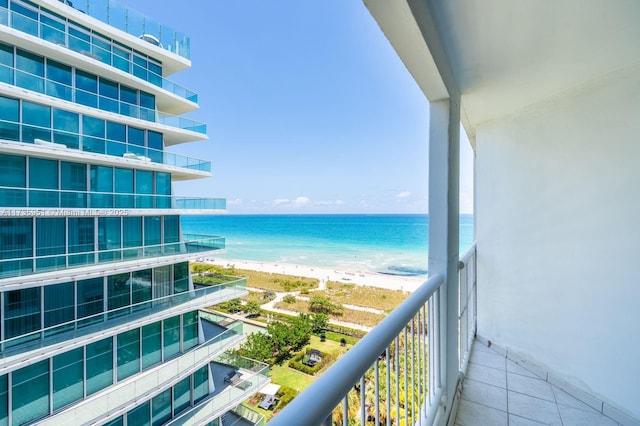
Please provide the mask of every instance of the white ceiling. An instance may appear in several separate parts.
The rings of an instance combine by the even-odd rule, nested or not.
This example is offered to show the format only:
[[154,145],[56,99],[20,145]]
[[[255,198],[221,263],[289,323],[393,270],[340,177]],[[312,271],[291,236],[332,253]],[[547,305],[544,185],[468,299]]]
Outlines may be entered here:
[[[365,0],[370,10],[429,99],[434,97],[427,88],[434,85],[421,80],[434,78],[411,68],[416,55],[424,56],[424,52],[402,50],[397,47],[410,43],[406,40],[408,33],[416,36],[427,34],[428,51],[437,52],[428,22],[418,10],[429,10],[456,85],[462,95],[463,119],[468,130],[472,130],[479,124],[518,110],[567,90],[603,78],[606,74],[640,63],[640,0],[375,0]],[[402,12],[403,21],[385,19],[389,14],[390,6]],[[421,31],[407,31],[407,27],[416,27],[416,20]],[[409,16],[407,4],[415,15]]]

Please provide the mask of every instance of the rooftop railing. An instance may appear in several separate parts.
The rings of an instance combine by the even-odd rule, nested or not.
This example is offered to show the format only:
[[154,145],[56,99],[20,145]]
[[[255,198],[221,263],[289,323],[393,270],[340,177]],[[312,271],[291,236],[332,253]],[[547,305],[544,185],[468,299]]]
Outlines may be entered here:
[[[352,424],[420,424],[433,425],[443,393],[441,373],[443,340],[441,329],[441,320],[444,280],[442,275],[434,275],[365,336],[361,340],[269,422],[269,426],[311,426],[341,424],[345,426]],[[459,307],[459,333],[465,342],[471,342],[475,328],[475,263],[476,253],[474,245],[462,258],[460,265],[460,276],[463,281]],[[461,352],[467,353],[468,345]]]
[[[226,200],[221,198],[191,197],[151,194],[105,192],[23,188],[0,186],[0,207],[9,209],[24,208],[107,209],[113,208],[124,209],[183,209],[206,210],[226,210]],[[99,216],[101,212],[92,212]],[[47,212],[40,212],[43,216]],[[8,211],[7,216],[12,214]],[[91,215],[91,211],[86,214]]]
[[[181,241],[161,244],[115,248],[99,250],[94,243],[62,247],[48,247],[47,252],[63,251],[59,254],[35,256],[20,256],[25,250],[0,250],[0,279],[18,276],[22,276],[45,272],[58,271],[71,268],[77,268],[92,265],[160,257],[195,254],[219,251],[225,248],[225,237],[184,234]],[[27,250],[33,253],[32,248]]]
[[240,297],[246,294],[246,278],[227,277],[228,281],[221,284],[211,285],[202,285],[192,290],[152,299],[122,307],[79,318],[0,341],[0,358],[7,359],[26,352],[33,353],[39,349],[45,354],[52,346],[63,343],[99,332],[104,332],[133,322],[138,319],[142,319],[153,313],[158,313],[175,308],[184,304],[193,304],[197,308],[207,305],[216,304],[231,299]]
[[[198,102],[197,94],[162,76],[160,65],[152,67],[139,65],[133,57],[131,51],[123,49],[101,40],[95,42],[90,33],[79,29],[68,21],[46,18],[34,11],[30,13],[29,9],[11,10],[0,6],[0,23],[80,53],[140,78],[194,103]],[[150,34],[141,33],[135,36],[146,35],[145,40],[151,42]],[[73,27],[72,32],[79,34],[72,35],[68,29]]]
[[206,124],[187,118],[157,111],[157,110],[99,94],[81,89],[68,84],[21,70],[12,66],[0,64],[0,81],[15,85],[33,91],[105,111],[121,114],[130,117],[199,133],[206,134]]
[[128,8],[113,0],[72,0],[60,0],[66,4],[101,21],[141,39],[188,59],[190,56],[190,41],[187,36],[136,11]]

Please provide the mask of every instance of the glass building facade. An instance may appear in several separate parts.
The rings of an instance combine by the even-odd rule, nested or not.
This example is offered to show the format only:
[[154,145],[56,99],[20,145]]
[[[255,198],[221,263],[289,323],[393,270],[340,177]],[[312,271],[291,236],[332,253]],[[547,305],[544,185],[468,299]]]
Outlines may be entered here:
[[[189,271],[189,261],[224,249],[222,237],[183,235],[172,188],[173,179],[191,179],[210,175],[210,163],[180,159],[164,151],[167,136],[158,125],[166,115],[156,100],[157,86],[183,99],[181,109],[196,109],[197,96],[163,78],[163,62],[188,64],[188,40],[160,25],[155,32],[150,21],[111,2],[47,2],[43,0],[0,0],[0,221],[0,425],[51,424],[161,425],[196,414],[200,422],[217,422],[227,409],[235,407],[269,381],[263,366],[224,355],[243,336],[239,325],[224,325],[202,310],[207,306],[246,294],[246,282],[232,277],[218,285],[195,286]],[[169,131],[174,141],[199,140],[192,127],[177,125]],[[220,374],[237,370],[245,385],[231,389]],[[129,35],[115,23],[122,12]]]

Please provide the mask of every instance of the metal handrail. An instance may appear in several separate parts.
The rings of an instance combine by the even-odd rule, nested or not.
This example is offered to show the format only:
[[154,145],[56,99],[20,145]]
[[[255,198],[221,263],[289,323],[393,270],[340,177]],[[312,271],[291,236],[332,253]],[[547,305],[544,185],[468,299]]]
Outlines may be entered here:
[[444,277],[439,274],[432,276],[407,299],[366,335],[350,350],[297,397],[281,412],[269,422],[269,426],[316,426],[324,420],[330,417],[332,412],[356,383],[370,368],[387,348],[441,286],[444,282]]

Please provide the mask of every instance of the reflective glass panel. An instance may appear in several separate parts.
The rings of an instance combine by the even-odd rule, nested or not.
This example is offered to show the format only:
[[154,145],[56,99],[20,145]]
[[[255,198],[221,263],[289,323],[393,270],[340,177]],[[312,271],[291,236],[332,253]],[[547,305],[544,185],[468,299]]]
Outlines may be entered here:
[[140,371],[140,329],[135,329],[119,334],[117,337],[117,377],[118,381],[122,380]]
[[161,362],[162,353],[161,352],[162,347],[161,342],[161,322],[153,323],[146,326],[142,327],[142,368],[145,369]]
[[163,321],[164,349],[164,358],[165,360],[169,359],[174,356],[180,352],[180,316],[176,316]]
[[12,373],[12,416],[13,424],[22,424],[48,414],[49,410],[49,361],[45,360],[17,370]]
[[83,387],[84,371],[84,348],[78,348],[53,357],[53,410],[58,409],[83,398],[84,391]]
[[181,381],[176,384],[173,388],[174,392],[174,415],[182,411],[190,406],[190,387],[191,389],[190,381],[191,377],[187,377]]
[[112,384],[113,382],[113,339],[110,337],[86,346],[86,391],[87,395],[94,393]]

